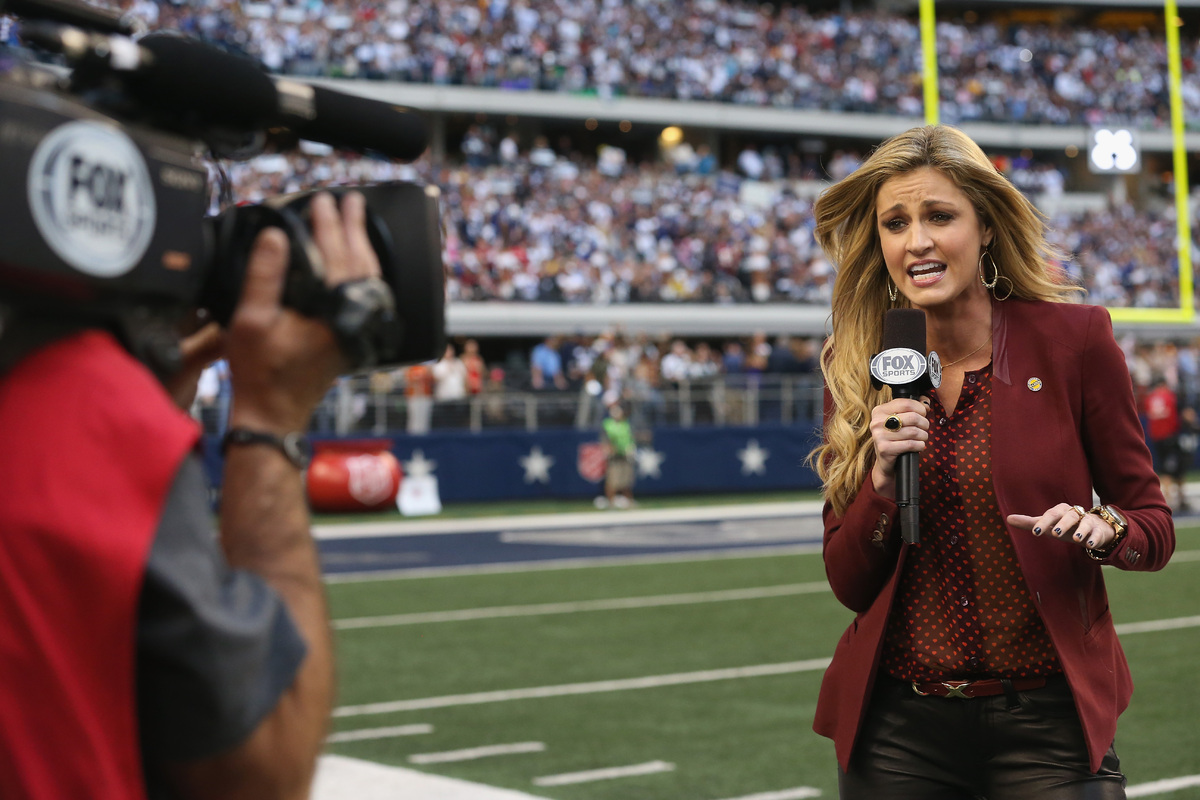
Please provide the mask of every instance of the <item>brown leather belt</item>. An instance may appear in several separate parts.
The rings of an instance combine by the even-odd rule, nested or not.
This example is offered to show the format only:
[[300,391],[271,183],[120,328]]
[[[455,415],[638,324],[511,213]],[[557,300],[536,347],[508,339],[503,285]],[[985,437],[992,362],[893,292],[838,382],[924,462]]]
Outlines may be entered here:
[[[1006,679],[989,678],[969,681],[925,682],[912,681],[911,686],[917,695],[967,699],[1005,694],[1004,683]],[[1044,677],[1007,679],[1014,691],[1026,691],[1044,687],[1047,682]]]

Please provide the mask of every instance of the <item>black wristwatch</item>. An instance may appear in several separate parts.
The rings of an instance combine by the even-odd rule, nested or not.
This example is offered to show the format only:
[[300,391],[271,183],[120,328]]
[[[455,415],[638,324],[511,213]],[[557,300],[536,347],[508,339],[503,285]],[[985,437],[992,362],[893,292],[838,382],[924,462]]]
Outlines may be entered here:
[[243,428],[230,428],[223,437],[221,450],[223,455],[234,445],[265,445],[277,449],[299,470],[306,469],[312,458],[312,445],[304,433],[292,432],[280,437],[275,434]]

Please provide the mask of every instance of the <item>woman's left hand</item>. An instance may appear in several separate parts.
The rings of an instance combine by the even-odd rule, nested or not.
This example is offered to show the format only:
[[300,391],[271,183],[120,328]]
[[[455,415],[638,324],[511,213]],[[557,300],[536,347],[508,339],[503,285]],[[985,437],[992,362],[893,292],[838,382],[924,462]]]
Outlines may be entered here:
[[1012,514],[1007,517],[1008,524],[1018,528],[1031,531],[1038,536],[1047,533],[1055,538],[1071,540],[1087,549],[1102,549],[1115,538],[1116,533],[1112,526],[1098,515],[1088,513],[1082,506],[1059,503],[1038,516]]

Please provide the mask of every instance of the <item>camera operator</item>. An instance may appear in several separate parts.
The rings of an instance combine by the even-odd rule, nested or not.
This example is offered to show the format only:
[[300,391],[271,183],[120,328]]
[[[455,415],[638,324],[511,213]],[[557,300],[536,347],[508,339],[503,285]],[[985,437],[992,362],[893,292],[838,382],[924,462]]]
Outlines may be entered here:
[[[346,362],[327,324],[281,307],[289,241],[279,229],[266,229],[255,240],[239,305],[226,332],[205,331],[185,343],[186,369],[166,387],[102,329],[77,330],[42,344],[0,369],[0,662],[0,793],[7,800],[73,798],[306,798],[329,722],[333,691],[332,640],[302,481],[303,459],[290,444],[307,429],[312,412]],[[234,394],[226,443],[219,537],[213,534],[195,424],[181,408],[204,361],[221,354],[230,362]],[[313,239],[324,263],[327,286],[380,274],[380,266],[366,234],[363,196],[352,192],[338,205],[329,194],[316,195],[310,210]]]

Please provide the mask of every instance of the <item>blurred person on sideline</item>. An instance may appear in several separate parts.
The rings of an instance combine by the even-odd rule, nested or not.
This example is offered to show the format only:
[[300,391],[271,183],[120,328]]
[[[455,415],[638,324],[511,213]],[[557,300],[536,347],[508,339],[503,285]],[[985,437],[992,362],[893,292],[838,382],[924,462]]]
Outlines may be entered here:
[[606,454],[605,495],[596,499],[597,507],[626,509],[633,505],[634,466],[636,451],[636,446],[632,428],[621,403],[615,402],[608,406],[608,413],[602,423],[601,432]]
[[427,363],[417,363],[402,370],[407,412],[406,429],[409,434],[420,435],[427,434],[431,429],[433,405],[433,393],[434,379],[432,369]]
[[[281,307],[289,242],[279,229],[267,229],[254,241],[239,304],[225,332],[211,324],[182,342],[183,367],[166,386],[103,328],[82,321],[51,325],[29,318],[29,337],[8,329],[0,342],[0,521],[4,536],[0,586],[0,797],[29,800],[164,798],[295,798],[307,796],[328,729],[333,693],[333,660],[329,621],[304,491],[304,436],[316,404],[347,365],[327,324]],[[367,238],[363,197],[351,192],[338,208],[330,194],[315,195],[310,207],[314,239],[331,285],[379,274],[379,263]],[[200,430],[186,413],[204,365],[223,355],[228,361],[233,392],[224,457],[219,536],[213,533],[207,482],[198,447]]]
[[461,360],[466,369],[466,386],[468,394],[473,395],[480,394],[483,390],[486,367],[484,360],[480,354],[478,340],[471,338],[464,342]]
[[1155,373],[1150,384],[1150,389],[1143,398],[1143,408],[1146,419],[1147,433],[1154,451],[1156,468],[1164,495],[1177,511],[1188,511],[1185,491],[1185,479],[1188,466],[1184,449],[1181,445],[1183,422],[1176,392],[1171,389],[1165,376]]
[[453,426],[461,426],[465,424],[468,412],[465,402],[468,396],[468,367],[458,356],[453,343],[447,343],[443,357],[432,366],[432,373],[434,384],[433,395],[437,405],[435,412],[439,419],[439,429],[442,425]]
[[559,350],[560,336],[550,336],[533,348],[530,355],[531,384],[534,390],[567,390],[567,381],[564,372],[563,360]]
[[[1113,625],[1100,566],[1146,571],[1162,569],[1175,549],[1175,531],[1144,440],[1128,371],[1105,308],[1064,302],[1075,290],[1053,266],[1042,215],[995,169],[977,145],[954,127],[932,126],[910,130],[883,143],[860,168],[824,192],[815,205],[816,239],[838,270],[832,308],[832,334],[821,354],[827,389],[823,443],[810,454],[826,493],[824,558],[833,593],[858,616],[838,645],[821,687],[814,730],[835,740],[841,797],[1077,800],[1123,798],[1125,782],[1113,744],[1118,716],[1132,696],[1131,676]],[[928,347],[942,358],[941,383],[918,402],[872,388],[868,361],[880,348],[884,312],[893,307],[922,309],[927,315]],[[902,542],[896,498],[896,460],[902,453],[918,453],[921,492],[919,544]]]

